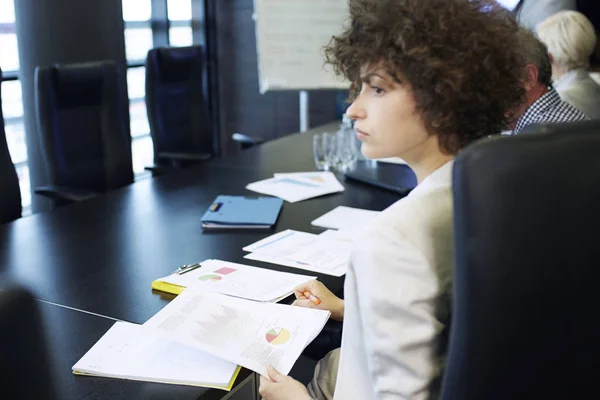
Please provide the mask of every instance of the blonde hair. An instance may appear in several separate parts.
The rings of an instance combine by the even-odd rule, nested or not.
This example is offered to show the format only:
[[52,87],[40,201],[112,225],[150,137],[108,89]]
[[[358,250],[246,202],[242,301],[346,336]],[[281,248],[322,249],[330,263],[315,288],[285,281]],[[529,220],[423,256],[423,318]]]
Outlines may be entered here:
[[575,11],[561,11],[551,16],[536,26],[536,32],[541,41],[545,43],[549,52],[552,56],[555,64],[568,70],[579,68],[587,68],[589,65],[589,59],[595,49],[597,40],[596,34],[593,26],[586,16],[579,12]]

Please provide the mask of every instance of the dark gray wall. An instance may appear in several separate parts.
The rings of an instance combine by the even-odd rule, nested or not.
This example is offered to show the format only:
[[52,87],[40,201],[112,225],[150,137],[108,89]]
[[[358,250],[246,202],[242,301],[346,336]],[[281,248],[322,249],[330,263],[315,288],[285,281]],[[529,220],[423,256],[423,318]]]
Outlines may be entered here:
[[[238,132],[270,139],[299,131],[299,95],[297,91],[281,92],[269,92],[263,95],[259,93],[258,71],[256,50],[255,25],[252,18],[253,10],[253,0],[213,0],[216,6],[217,50],[221,140],[223,155],[233,151],[235,147],[230,138],[234,132]],[[335,118],[335,91],[331,90],[310,91],[310,122],[312,126],[329,122]]]
[[[15,7],[20,63],[20,76],[23,92],[24,114],[32,192],[35,187],[46,184],[46,176],[39,145],[34,98],[34,71],[36,66],[46,66],[58,63],[66,64],[106,60],[114,60],[121,72],[119,82],[123,96],[124,115],[129,115],[126,91],[124,29],[121,0],[15,0]],[[33,211],[37,212],[49,209],[50,203],[32,194]]]

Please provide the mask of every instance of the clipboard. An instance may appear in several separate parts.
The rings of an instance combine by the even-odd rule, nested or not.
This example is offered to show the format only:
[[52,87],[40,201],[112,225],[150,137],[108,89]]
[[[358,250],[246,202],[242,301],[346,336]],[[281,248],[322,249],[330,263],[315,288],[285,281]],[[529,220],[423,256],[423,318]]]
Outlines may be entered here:
[[275,197],[257,197],[229,196],[221,195],[216,198],[202,217],[201,221],[203,229],[267,229],[272,227],[276,222],[279,214],[283,205],[283,200]]

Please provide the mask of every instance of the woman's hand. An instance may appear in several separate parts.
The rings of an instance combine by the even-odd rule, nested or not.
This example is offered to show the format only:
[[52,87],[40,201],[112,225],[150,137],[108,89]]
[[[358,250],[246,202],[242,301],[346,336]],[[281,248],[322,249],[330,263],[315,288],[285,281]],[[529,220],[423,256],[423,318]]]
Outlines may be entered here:
[[268,377],[260,376],[260,382],[259,393],[263,400],[312,400],[305,386],[299,382],[288,376],[282,375],[272,367],[270,365],[267,369]]
[[[296,306],[326,310],[331,312],[331,318],[338,321],[342,321],[344,314],[344,300],[343,300],[336,296],[320,282],[316,280],[312,280],[298,286],[294,290],[295,295],[297,300],[294,301],[293,305]],[[305,294],[306,291],[320,299],[320,303],[318,305],[308,297],[308,293]]]

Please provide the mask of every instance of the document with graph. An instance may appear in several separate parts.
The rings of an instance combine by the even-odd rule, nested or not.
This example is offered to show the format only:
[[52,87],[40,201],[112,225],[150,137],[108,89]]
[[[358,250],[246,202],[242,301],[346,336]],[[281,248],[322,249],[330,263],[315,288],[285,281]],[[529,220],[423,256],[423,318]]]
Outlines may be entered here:
[[244,247],[243,251],[251,252],[243,258],[288,266],[335,276],[342,276],[346,273],[353,241],[343,240],[333,235],[317,235],[288,229]]
[[185,288],[197,287],[202,290],[207,290],[250,300],[276,302],[292,294],[295,287],[317,277],[282,272],[235,263],[211,259],[200,263],[201,267],[183,274],[174,273],[168,276],[158,279],[151,284],[154,289],[176,294],[181,293]]
[[330,315],[328,311],[271,303],[264,303],[241,299],[207,291],[201,291],[188,288],[144,324],[145,328],[161,334],[170,339],[240,365],[263,375],[267,375],[266,366],[271,365],[283,374],[288,374],[294,364],[307,345],[311,343],[323,328]]
[[331,172],[305,172],[301,173],[280,173],[276,174],[271,178],[251,183],[246,186],[246,189],[263,194],[275,196],[292,203],[325,195],[344,191],[344,187]]
[[116,322],[109,330],[72,368],[74,374],[81,375],[107,377],[111,378],[185,385],[211,387],[230,391],[240,369],[236,364],[198,350],[167,339],[162,336],[149,331],[140,325],[124,322]]

